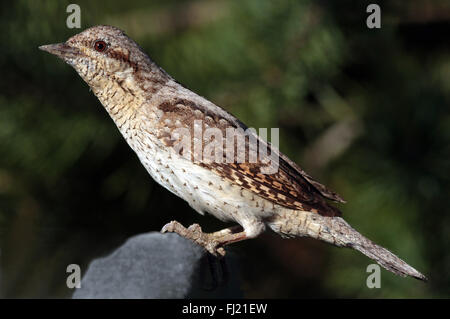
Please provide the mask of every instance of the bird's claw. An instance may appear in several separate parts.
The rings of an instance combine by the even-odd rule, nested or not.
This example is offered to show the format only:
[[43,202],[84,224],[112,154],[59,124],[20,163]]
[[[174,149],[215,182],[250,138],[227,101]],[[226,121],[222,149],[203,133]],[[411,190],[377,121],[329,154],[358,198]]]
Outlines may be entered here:
[[164,225],[160,233],[166,233],[170,232],[179,234],[181,236],[191,240],[201,246],[206,250],[213,255],[217,257],[221,257],[225,256],[226,251],[221,245],[220,241],[216,239],[208,233],[204,233],[201,228],[200,224],[193,224],[186,228],[180,223],[176,221],[172,221]]

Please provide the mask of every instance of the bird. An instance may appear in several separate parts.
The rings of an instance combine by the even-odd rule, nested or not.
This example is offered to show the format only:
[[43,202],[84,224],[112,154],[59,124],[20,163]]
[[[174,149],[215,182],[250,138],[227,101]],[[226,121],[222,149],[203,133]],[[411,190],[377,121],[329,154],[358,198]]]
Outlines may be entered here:
[[271,230],[284,238],[307,237],[314,238],[336,246],[352,248],[364,254],[389,271],[404,277],[409,276],[426,282],[426,277],[394,254],[363,236],[344,220],[341,211],[331,203],[345,203],[343,198],[314,179],[285,155],[274,145],[262,138],[229,112],[190,90],[178,82],[152,60],[137,43],[116,26],[98,25],[89,28],[71,37],[65,42],[40,46],[39,49],[55,55],[74,68],[102,104],[131,148],[135,153],[151,177],[169,191],[185,200],[199,214],[208,213],[222,221],[236,224],[212,233],[204,233],[200,225],[194,224],[186,228],[177,221],[171,221],[162,228],[162,233],[173,232],[192,240],[217,257],[225,256],[225,246],[244,240],[255,238],[267,230]]

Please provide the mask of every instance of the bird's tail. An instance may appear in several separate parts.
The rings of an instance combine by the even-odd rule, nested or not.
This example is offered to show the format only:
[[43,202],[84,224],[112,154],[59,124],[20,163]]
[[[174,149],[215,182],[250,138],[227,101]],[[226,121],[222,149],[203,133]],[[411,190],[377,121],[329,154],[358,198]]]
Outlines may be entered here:
[[[316,238],[340,247],[349,247],[359,251],[376,262],[387,270],[404,277],[410,276],[420,280],[427,281],[426,277],[401,259],[386,249],[374,243],[362,235],[350,226],[345,220],[340,217],[328,217],[313,213],[296,211],[288,213],[284,213],[273,217],[267,224],[275,231],[289,237],[298,236],[304,236]],[[291,216],[296,213],[298,216]]]

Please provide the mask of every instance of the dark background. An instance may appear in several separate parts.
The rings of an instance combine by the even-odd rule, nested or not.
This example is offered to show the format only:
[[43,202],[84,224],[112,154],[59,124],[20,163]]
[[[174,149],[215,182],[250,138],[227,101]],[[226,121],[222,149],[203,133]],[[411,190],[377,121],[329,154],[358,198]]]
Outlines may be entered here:
[[3,297],[68,297],[73,292],[65,286],[67,264],[78,263],[84,271],[92,258],[103,256],[135,234],[158,230],[173,218],[187,225],[197,221],[209,232],[227,226],[211,217],[198,215],[181,200],[154,183],[120,135],[107,113],[74,70],[52,56],[37,49],[38,45],[60,42],[92,25],[109,24],[123,29],[161,66],[183,84],[228,110],[252,127],[280,127],[280,149],[312,175],[348,200],[348,204],[340,206],[347,221],[364,234],[397,254],[430,278],[428,284],[395,276],[382,269],[381,289],[368,289],[366,267],[371,261],[357,252],[337,248],[309,239],[284,240],[270,233],[232,247],[241,262],[244,296],[255,298],[347,297],[354,298],[450,297],[450,218],[448,204],[450,189],[450,1],[372,1],[381,5],[382,29],[367,29],[365,1],[262,0],[208,1],[76,1],[81,7],[81,29],[67,29],[66,24],[68,1],[1,1],[0,38],[0,213],[1,289]]

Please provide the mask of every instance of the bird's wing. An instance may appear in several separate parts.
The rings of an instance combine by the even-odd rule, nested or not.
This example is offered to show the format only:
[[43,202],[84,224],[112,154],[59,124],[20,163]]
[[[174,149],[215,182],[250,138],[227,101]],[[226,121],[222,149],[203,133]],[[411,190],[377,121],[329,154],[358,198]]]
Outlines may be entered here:
[[[218,129],[222,132],[224,137],[223,146],[223,161],[200,161],[195,163],[211,170],[225,179],[234,183],[275,204],[297,210],[309,211],[329,216],[337,216],[341,214],[338,209],[328,204],[326,198],[338,202],[345,202],[339,195],[329,190],[306,173],[297,165],[275,147],[262,139],[253,132],[248,130],[246,126],[226,111],[214,105],[205,105],[196,101],[184,99],[173,99],[162,102],[158,108],[164,112],[160,120],[161,126],[160,138],[168,145],[172,146],[176,143],[173,139],[173,135],[167,132],[181,127],[189,128],[194,146],[196,135],[194,131],[194,121],[201,121],[203,130],[210,127]],[[234,131],[236,138],[243,137],[245,141],[245,151],[247,155],[244,161],[237,160],[238,156],[237,146],[232,144],[234,157],[232,161],[225,157],[230,153],[225,140],[228,128],[243,129]],[[267,152],[260,152],[255,160],[250,161],[248,154],[256,149],[266,148]],[[276,157],[276,169],[269,173],[263,173],[271,165]],[[212,141],[202,136],[202,146]],[[250,134],[253,139],[256,143],[250,143]]]
[[[321,214],[327,216],[340,216],[341,212],[336,208],[328,204],[325,199],[330,199],[337,202],[345,202],[339,195],[329,190],[323,185],[319,183],[306,173],[297,165],[288,159],[285,155],[278,152],[279,157],[277,170],[271,174],[267,174],[261,173],[261,169],[267,168],[267,158],[263,158],[255,163],[251,163],[247,161],[242,163],[200,163],[200,165],[207,167],[226,179],[238,185],[275,204],[296,210],[309,211]],[[269,144],[268,147],[274,152],[276,157],[277,152],[274,147]]]

